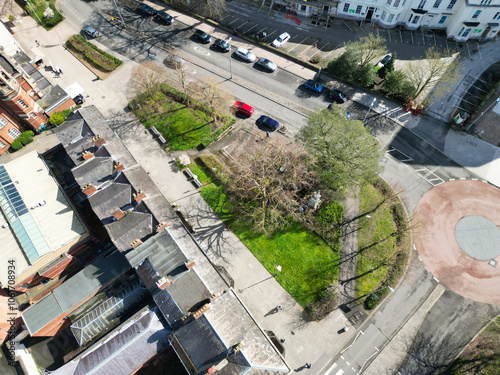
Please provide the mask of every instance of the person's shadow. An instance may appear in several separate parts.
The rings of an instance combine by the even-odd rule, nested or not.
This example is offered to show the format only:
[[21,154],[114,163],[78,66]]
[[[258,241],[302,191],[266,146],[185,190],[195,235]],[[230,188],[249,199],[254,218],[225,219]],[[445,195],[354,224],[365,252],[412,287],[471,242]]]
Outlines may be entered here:
[[277,307],[274,308],[269,311],[269,312],[264,315],[266,317],[277,313],[282,309],[280,309]]
[[310,364],[306,364],[302,366],[299,366],[301,367],[295,369],[294,372],[298,372],[312,368],[311,367],[311,365]]

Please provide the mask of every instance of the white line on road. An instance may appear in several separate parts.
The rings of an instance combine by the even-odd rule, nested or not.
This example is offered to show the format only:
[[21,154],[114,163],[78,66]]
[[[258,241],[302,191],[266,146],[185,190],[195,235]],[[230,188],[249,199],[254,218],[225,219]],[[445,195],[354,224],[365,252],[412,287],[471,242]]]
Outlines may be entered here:
[[438,282],[439,284],[439,281],[436,277],[432,277]]
[[334,363],[325,373],[324,375],[328,375],[337,367],[337,363]]
[[240,19],[238,18],[236,18],[236,19],[229,23],[228,26],[230,26],[230,25]]
[[301,45],[301,44],[309,38],[306,38],[308,37],[304,38],[301,42],[297,43],[297,45],[293,47],[293,48],[286,52],[288,52],[288,53],[292,51],[294,49]]

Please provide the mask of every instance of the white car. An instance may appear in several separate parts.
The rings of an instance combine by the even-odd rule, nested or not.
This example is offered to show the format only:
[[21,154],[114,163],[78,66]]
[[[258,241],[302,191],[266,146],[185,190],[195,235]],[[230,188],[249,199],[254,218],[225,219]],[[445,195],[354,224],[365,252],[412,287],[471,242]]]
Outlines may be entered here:
[[276,48],[278,48],[285,44],[290,38],[290,34],[289,34],[286,32],[285,32],[280,35],[272,42],[272,46]]
[[253,62],[256,60],[256,56],[251,52],[243,48],[239,47],[234,53],[234,55],[238,57],[247,62]]

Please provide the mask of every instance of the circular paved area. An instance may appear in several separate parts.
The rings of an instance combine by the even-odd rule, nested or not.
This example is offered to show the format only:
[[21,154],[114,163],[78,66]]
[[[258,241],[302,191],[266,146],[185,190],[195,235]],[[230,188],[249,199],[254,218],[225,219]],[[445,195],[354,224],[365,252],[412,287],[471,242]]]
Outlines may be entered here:
[[[438,185],[427,192],[418,203],[415,212],[416,227],[414,237],[414,241],[418,254],[431,273],[444,285],[456,293],[470,300],[490,304],[500,304],[500,242],[500,189],[483,182],[471,180],[455,180]],[[495,257],[496,268],[489,264],[490,257]]]

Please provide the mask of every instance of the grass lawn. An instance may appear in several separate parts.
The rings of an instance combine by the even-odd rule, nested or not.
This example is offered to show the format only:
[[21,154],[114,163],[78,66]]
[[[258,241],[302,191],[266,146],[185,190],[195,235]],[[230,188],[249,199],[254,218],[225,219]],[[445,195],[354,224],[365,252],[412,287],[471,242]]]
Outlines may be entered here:
[[321,238],[298,223],[294,223],[288,230],[275,233],[269,238],[262,234],[257,234],[237,222],[230,212],[230,206],[224,193],[222,187],[212,183],[202,189],[201,195],[218,215],[242,241],[272,275],[277,274],[274,265],[282,265],[282,271],[276,279],[292,296],[299,304],[303,307],[318,300],[324,292],[326,287],[338,278],[338,253],[333,251]]
[[[181,150],[194,149],[201,143],[208,145],[211,141],[212,125],[210,116],[201,111],[191,109],[180,103],[171,100],[161,93],[155,96],[156,105],[160,107],[154,112],[147,110],[137,110],[136,112],[140,120],[145,127],[149,129],[153,125],[158,129],[169,143],[170,149],[174,151]],[[141,108],[148,104],[143,102]]]
[[[357,290],[358,297],[362,296],[375,290],[386,277],[391,265],[380,266],[381,262],[397,250],[396,237],[389,237],[384,241],[377,243],[393,233],[396,229],[392,212],[391,204],[384,204],[376,211],[370,214],[371,218],[362,217],[359,223],[360,227],[358,245],[360,252],[358,259],[358,276],[363,275],[358,279]],[[382,193],[373,185],[369,183],[365,183],[361,186],[360,203],[360,213],[368,212],[376,206],[377,202],[382,201],[383,197]]]

